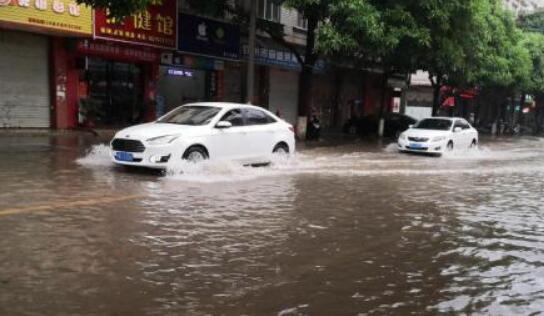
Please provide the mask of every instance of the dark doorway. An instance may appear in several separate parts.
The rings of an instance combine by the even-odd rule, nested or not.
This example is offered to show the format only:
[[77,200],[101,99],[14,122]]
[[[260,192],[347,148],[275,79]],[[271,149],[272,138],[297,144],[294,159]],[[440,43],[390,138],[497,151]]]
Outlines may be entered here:
[[143,121],[145,108],[143,81],[143,66],[136,64],[119,62],[90,57],[88,67],[87,77],[89,88],[89,98],[96,102],[100,108],[100,114],[96,119],[96,125],[104,127],[120,127]]

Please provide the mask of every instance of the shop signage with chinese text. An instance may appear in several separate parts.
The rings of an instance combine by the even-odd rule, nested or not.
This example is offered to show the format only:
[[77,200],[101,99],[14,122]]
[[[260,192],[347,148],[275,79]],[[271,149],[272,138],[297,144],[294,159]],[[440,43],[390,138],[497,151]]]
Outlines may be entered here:
[[139,44],[174,49],[176,48],[177,34],[177,0],[151,0],[147,9],[128,17],[121,21],[108,17],[108,12],[105,10],[95,10],[95,25],[94,29],[95,38],[119,41],[135,44]]
[[[299,62],[294,53],[286,49],[282,49],[271,45],[269,46],[264,46],[258,45],[255,49],[255,63],[262,65],[271,66],[275,66],[281,68],[293,70],[300,71],[301,67]],[[318,60],[314,67],[314,72],[319,73],[324,72],[326,66],[324,60]],[[247,60],[249,56],[249,49],[247,44],[244,44],[242,50],[243,58]]]
[[[275,66],[278,66],[290,69],[300,69],[300,65],[295,55],[287,50],[275,49],[275,48],[259,46],[255,48],[255,62],[259,64]],[[249,54],[248,44],[243,45],[243,53],[245,58],[247,58]]]
[[92,36],[92,9],[86,6],[77,4],[75,0],[0,0],[0,25],[18,29],[65,35],[69,35]]
[[191,15],[180,14],[179,41],[179,50],[182,51],[202,55],[230,59],[239,59],[240,55],[240,32],[238,26]]
[[157,63],[160,59],[160,53],[155,49],[148,47],[134,46],[118,44],[113,42],[86,40],[78,41],[77,50],[79,54],[126,61],[145,62]]

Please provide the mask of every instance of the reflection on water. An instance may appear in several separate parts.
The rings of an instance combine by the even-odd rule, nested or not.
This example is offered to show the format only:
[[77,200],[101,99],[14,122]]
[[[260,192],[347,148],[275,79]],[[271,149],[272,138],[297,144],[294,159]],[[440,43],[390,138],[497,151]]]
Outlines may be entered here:
[[[2,209],[60,201],[97,200],[93,205],[0,217],[0,315],[36,314],[103,315],[242,315],[393,315],[454,313],[506,315],[529,314],[544,310],[543,270],[544,210],[543,183],[544,168],[543,141],[531,139],[488,143],[479,149],[438,158],[396,154],[391,145],[380,148],[359,145],[305,150],[289,160],[276,160],[267,168],[249,168],[227,163],[208,163],[196,166],[177,162],[164,174],[128,171],[111,165],[106,146],[95,146],[84,152],[66,142],[9,143],[0,153],[3,162],[8,156],[14,163],[0,165],[0,205]],[[137,199],[117,203],[100,203],[101,196],[138,195]]]

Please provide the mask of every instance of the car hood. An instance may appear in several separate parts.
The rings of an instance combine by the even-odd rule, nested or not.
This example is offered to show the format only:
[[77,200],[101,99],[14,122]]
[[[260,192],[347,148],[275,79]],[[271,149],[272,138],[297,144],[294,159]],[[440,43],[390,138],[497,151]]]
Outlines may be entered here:
[[429,138],[441,136],[446,136],[450,134],[450,131],[429,130],[423,129],[408,129],[404,134],[408,137],[424,137]]
[[142,124],[126,128],[118,132],[115,136],[117,138],[133,139],[146,140],[150,138],[169,135],[179,135],[177,134],[186,135],[192,135],[199,134],[203,130],[203,126],[192,126],[175,124],[163,123],[154,123],[150,123]]

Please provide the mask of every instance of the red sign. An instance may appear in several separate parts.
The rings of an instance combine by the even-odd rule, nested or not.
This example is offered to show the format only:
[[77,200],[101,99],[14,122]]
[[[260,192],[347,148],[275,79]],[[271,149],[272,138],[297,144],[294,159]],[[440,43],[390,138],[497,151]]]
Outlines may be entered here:
[[87,40],[78,41],[77,52],[84,55],[89,55],[126,61],[149,62],[157,63],[160,59],[160,53],[155,49],[148,47],[142,47],[118,44],[118,43]]
[[108,12],[105,10],[95,10],[94,32],[95,38],[120,41],[124,42],[176,49],[177,29],[177,0],[151,0],[147,9],[128,17],[121,21],[108,17]]

